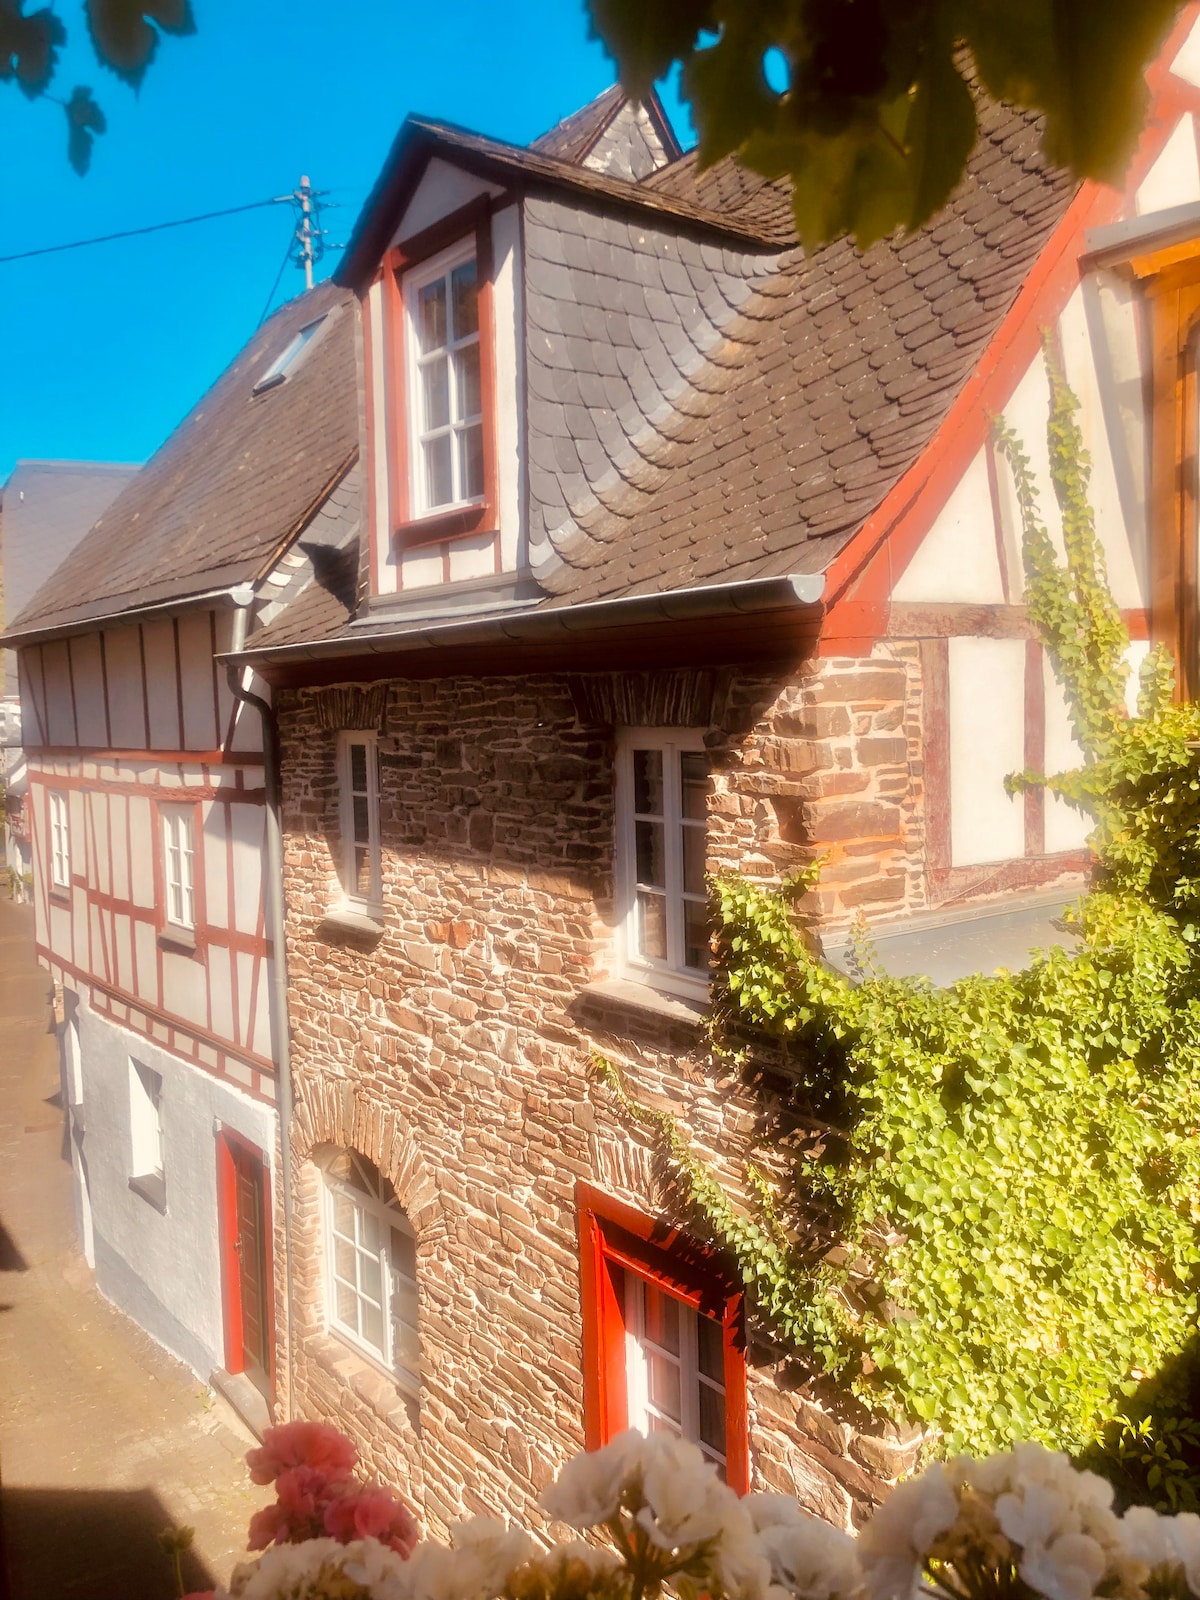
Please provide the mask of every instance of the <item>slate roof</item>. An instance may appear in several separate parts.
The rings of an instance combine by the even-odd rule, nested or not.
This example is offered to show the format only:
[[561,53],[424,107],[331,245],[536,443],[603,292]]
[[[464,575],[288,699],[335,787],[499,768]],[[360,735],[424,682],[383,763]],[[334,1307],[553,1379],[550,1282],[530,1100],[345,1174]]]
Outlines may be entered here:
[[3,490],[3,611],[6,619],[15,617],[140,468],[135,464],[46,460],[18,460]]
[[530,149],[567,162],[581,163],[626,100],[620,84],[614,84],[585,106],[563,119],[544,134],[530,142]]
[[[946,208],[917,234],[881,242],[864,254],[842,240],[808,258],[797,248],[785,253],[724,328],[725,342],[674,401],[667,415],[647,420],[637,449],[629,450],[621,476],[552,539],[561,565],[542,579],[558,605],[702,584],[823,570],[925,448],[984,351],[1074,193],[1073,180],[1045,165],[1036,117],[995,103],[980,103],[981,134],[964,180]],[[711,205],[723,191],[766,210],[788,202],[780,189],[729,168],[697,176],[686,157],[646,183],[686,183]]]
[[[326,282],[285,305],[265,323],[10,626],[13,633],[64,627],[97,617],[256,579],[270,569],[282,547],[310,518],[355,457],[358,446],[356,338],[357,313],[353,294]],[[287,348],[299,330],[324,313],[335,313],[285,380],[255,395],[253,386]]]

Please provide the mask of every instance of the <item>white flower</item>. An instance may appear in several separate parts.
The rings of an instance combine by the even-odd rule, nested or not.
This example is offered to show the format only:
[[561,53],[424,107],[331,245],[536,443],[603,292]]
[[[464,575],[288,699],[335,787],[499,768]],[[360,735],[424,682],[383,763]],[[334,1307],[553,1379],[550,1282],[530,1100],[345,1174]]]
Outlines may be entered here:
[[501,1588],[512,1570],[532,1557],[539,1548],[531,1537],[522,1530],[511,1527],[502,1520],[480,1516],[453,1523],[450,1528],[451,1541],[456,1551],[471,1551],[491,1573],[496,1575],[496,1589]]
[[808,1516],[795,1507],[793,1518],[775,1520],[760,1528],[759,1542],[770,1563],[772,1583],[799,1600],[848,1600],[861,1592],[863,1577],[856,1542],[847,1534],[814,1517]]
[[930,1545],[958,1519],[958,1503],[948,1474],[940,1463],[934,1463],[921,1474],[898,1485],[865,1526],[858,1540],[867,1595],[874,1600],[907,1600],[919,1583],[921,1567]]
[[1177,1564],[1181,1558],[1172,1536],[1172,1519],[1161,1516],[1149,1507],[1135,1506],[1128,1509],[1120,1520],[1121,1535],[1128,1556],[1150,1568],[1166,1564]]
[[735,1497],[727,1505],[725,1514],[708,1558],[708,1565],[715,1581],[723,1593],[735,1600],[765,1600],[771,1577],[770,1561],[756,1533],[752,1519],[740,1501]]
[[[665,1550],[697,1545],[719,1536],[738,1501],[733,1491],[718,1478],[715,1467],[706,1459],[696,1444],[668,1433],[654,1433],[644,1440],[641,1481],[645,1504],[635,1516],[654,1544]],[[746,1517],[750,1535],[754,1530]],[[730,1537],[737,1536],[731,1525]]]
[[597,1451],[579,1453],[565,1464],[554,1483],[543,1492],[540,1503],[548,1515],[581,1531],[606,1522],[615,1514],[624,1487],[641,1465],[646,1439],[635,1430],[626,1430]]
[[1190,1511],[1160,1520],[1168,1525],[1168,1535],[1177,1559],[1182,1565],[1187,1584],[1192,1594],[1200,1596],[1200,1517]]
[[229,1590],[217,1590],[218,1600],[321,1600],[332,1592],[346,1592],[337,1575],[343,1575],[371,1595],[383,1600],[397,1592],[393,1586],[407,1564],[388,1547],[371,1538],[344,1544],[328,1537],[295,1544],[270,1547],[256,1560],[239,1564],[231,1576]]
[[1024,1549],[1019,1565],[1020,1574],[1028,1584],[1050,1600],[1090,1600],[1108,1565],[1106,1554],[1098,1542],[1083,1533],[1065,1533],[1048,1544],[1034,1544]]
[[536,1556],[537,1563],[552,1572],[559,1573],[568,1565],[582,1565],[594,1577],[606,1576],[622,1565],[621,1559],[609,1548],[590,1544],[581,1540],[557,1543],[544,1553]]

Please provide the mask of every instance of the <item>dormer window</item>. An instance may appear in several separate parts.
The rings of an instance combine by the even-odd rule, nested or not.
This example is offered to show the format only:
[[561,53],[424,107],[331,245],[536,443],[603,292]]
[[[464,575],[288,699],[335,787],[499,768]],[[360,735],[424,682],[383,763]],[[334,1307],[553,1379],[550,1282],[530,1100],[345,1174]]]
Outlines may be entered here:
[[392,250],[385,262],[383,304],[385,363],[388,504],[392,538],[403,551],[473,536],[494,536],[498,530],[495,383],[496,359],[492,272],[491,215],[488,206],[474,203]]
[[413,508],[418,516],[481,503],[484,493],[483,411],[477,262],[473,242],[442,254],[424,268],[405,276],[406,310],[409,333],[412,437],[410,459]]

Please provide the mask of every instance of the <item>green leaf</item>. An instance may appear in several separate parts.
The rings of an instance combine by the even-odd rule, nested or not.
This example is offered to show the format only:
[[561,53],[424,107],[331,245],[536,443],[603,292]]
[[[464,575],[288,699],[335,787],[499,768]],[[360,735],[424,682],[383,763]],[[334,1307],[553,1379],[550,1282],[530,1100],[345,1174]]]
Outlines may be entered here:
[[82,177],[89,168],[95,136],[106,132],[106,119],[102,110],[95,102],[90,88],[77,86],[65,106],[68,128],[68,158],[72,167]]

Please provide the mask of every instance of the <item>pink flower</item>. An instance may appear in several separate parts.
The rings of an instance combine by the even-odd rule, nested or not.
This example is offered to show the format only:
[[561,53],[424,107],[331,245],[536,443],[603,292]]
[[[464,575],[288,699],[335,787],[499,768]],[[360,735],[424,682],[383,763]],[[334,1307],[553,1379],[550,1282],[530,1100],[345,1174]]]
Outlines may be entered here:
[[387,1488],[376,1483],[359,1486],[343,1485],[324,1510],[324,1531],[342,1543],[348,1543],[356,1539],[372,1537],[387,1545],[404,1559],[408,1558],[416,1542],[418,1530],[414,1517],[402,1501]]
[[252,1482],[259,1484],[269,1484],[290,1468],[303,1467],[321,1470],[330,1480],[349,1477],[357,1461],[358,1453],[354,1443],[335,1428],[319,1423],[298,1420],[264,1430],[262,1446],[247,1453],[246,1460]]
[[259,1511],[251,1518],[248,1534],[248,1549],[263,1549],[272,1544],[297,1543],[323,1534],[326,1507],[345,1481],[341,1478],[331,1479],[320,1468],[297,1466],[282,1471],[276,1480],[277,1502]]

